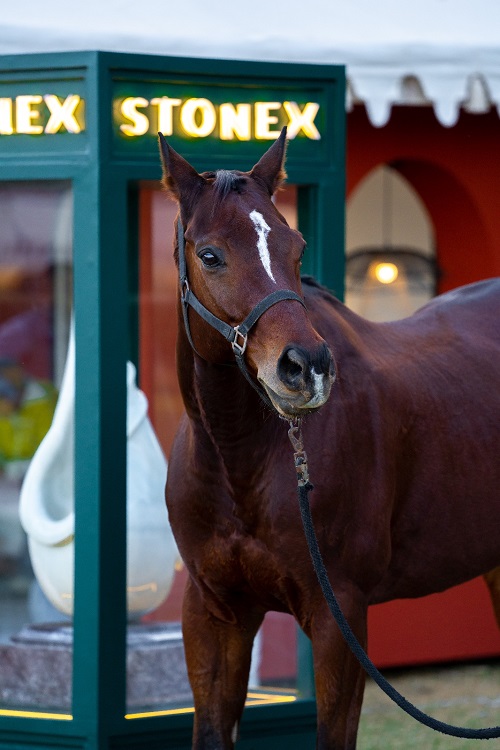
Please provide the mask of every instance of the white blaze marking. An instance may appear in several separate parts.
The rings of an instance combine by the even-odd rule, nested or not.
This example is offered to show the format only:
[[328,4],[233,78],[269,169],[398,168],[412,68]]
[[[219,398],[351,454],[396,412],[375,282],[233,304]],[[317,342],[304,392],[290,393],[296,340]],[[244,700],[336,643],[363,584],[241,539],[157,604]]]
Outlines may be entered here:
[[276,282],[271,270],[270,256],[267,241],[267,237],[271,229],[261,214],[255,210],[248,214],[254,226],[258,236],[257,247],[261,261],[267,273],[274,283]]

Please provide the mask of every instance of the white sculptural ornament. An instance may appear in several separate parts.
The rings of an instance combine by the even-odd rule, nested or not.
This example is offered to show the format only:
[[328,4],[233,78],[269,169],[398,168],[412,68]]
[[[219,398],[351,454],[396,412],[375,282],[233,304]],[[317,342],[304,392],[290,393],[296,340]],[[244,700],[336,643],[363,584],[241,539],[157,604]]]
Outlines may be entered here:
[[[74,565],[74,411],[75,389],[75,353],[74,330],[72,325],[65,368],[58,401],[51,426],[32,459],[23,482],[20,498],[20,519],[27,536],[32,567],[41,588],[51,603],[62,613],[69,616],[73,615]],[[129,361],[127,367],[127,606],[129,619],[134,619],[158,607],[169,593],[179,555],[170,526],[164,499],[167,463],[147,414],[148,404],[145,394],[136,387],[136,367]]]

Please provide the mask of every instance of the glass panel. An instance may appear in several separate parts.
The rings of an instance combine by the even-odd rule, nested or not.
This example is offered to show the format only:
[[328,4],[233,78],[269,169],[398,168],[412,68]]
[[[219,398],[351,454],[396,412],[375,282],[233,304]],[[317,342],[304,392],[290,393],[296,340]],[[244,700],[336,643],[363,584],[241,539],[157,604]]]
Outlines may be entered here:
[[70,326],[72,295],[72,236],[73,214],[71,185],[62,182],[0,183],[0,403],[0,713],[21,708],[33,712],[54,711],[67,714],[71,707],[71,684],[72,640],[69,616],[72,612],[73,570],[72,550],[73,530],[73,423],[71,382],[65,407],[55,410],[64,376]]
[[[177,208],[155,184],[143,183],[139,192],[140,235],[139,264],[139,322],[140,396],[134,383],[134,372],[129,364],[128,417],[128,599],[129,619],[127,661],[128,675],[128,711],[131,718],[191,706],[191,694],[186,672],[180,628],[182,597],[187,575],[179,561],[165,510],[163,486],[166,469],[158,455],[168,458],[183,406],[177,383],[175,363],[175,347],[177,324],[176,306],[178,277],[173,257],[173,231]],[[297,666],[295,625],[291,617],[270,612],[255,642],[250,682],[249,702],[261,702],[278,699],[276,687],[289,698],[286,688],[295,686]],[[132,433],[132,427],[140,417],[143,443],[156,444],[154,464],[149,452],[148,477],[157,476],[158,481],[142,487],[142,496],[137,487],[138,466],[142,463],[139,433]],[[279,193],[277,204],[292,226],[297,226],[296,189],[290,186]],[[133,403],[142,404],[139,417],[132,421]]]
[[183,406],[178,387],[175,363],[177,275],[172,253],[173,229],[176,208],[155,185],[143,184],[140,189],[139,202],[140,237],[139,276],[139,348],[140,372],[138,378],[132,365],[128,362],[127,467],[127,598],[129,620],[127,660],[127,708],[132,716],[191,702],[191,693],[187,679],[180,628],[181,601],[186,572],[178,570],[178,553],[169,525],[164,496],[168,457]]

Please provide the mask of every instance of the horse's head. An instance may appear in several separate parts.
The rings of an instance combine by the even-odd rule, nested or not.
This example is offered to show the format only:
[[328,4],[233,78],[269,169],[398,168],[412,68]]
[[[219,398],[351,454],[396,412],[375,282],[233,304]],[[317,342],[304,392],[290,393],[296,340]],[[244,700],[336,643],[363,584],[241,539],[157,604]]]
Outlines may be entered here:
[[[281,289],[284,296],[266,308],[250,331],[244,354],[246,365],[280,415],[287,418],[299,416],[317,409],[328,399],[335,372],[332,356],[325,342],[312,326],[305,308],[296,297],[301,296],[300,265],[305,243],[300,233],[290,228],[273,203],[272,196],[285,177],[284,166],[286,129],[250,172],[220,170],[200,174],[160,137],[160,149],[163,166],[163,184],[179,203],[180,219],[177,241],[185,258],[187,282],[183,282],[182,296],[187,291],[230,330],[242,323],[261,301]],[[234,358],[227,340],[203,318],[190,311],[187,331],[198,354],[211,363],[226,363]]]

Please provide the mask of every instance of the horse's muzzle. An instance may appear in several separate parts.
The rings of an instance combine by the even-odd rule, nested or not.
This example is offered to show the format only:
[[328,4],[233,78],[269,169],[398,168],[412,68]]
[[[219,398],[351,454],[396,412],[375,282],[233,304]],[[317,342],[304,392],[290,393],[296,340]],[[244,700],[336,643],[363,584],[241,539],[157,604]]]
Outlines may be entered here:
[[336,375],[334,361],[330,351],[326,344],[322,343],[313,353],[298,345],[289,345],[283,351],[278,361],[276,373],[277,377],[272,379],[272,383],[261,380],[263,386],[276,409],[285,418],[302,415],[319,409],[327,400]]

